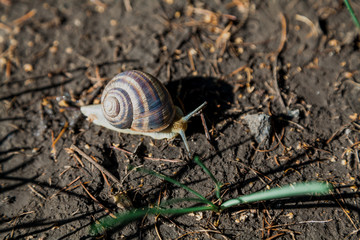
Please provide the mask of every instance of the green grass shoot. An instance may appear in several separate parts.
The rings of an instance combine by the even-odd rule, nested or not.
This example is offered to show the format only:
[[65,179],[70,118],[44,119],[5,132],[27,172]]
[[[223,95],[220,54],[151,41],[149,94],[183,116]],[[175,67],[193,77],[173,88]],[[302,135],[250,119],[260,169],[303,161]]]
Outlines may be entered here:
[[358,29],[360,29],[360,25],[359,21],[356,16],[353,10],[351,5],[348,0],[344,0],[344,2],[350,14],[353,21]]
[[[279,187],[246,195],[236,198],[228,200],[218,206],[213,203],[198,192],[170,177],[145,168],[137,168],[134,169],[154,176],[162,179],[182,188],[195,195],[196,198],[186,198],[172,199],[162,202],[159,206],[137,209],[133,209],[129,211],[115,214],[116,218],[109,216],[104,217],[94,223],[90,227],[90,235],[99,235],[110,229],[126,225],[133,221],[137,220],[150,215],[180,215],[193,212],[206,211],[211,211],[218,212],[234,206],[261,201],[310,195],[322,195],[330,193],[333,188],[331,184],[323,182],[311,182],[291,184],[283,187]],[[194,160],[215,183],[215,190],[217,199],[220,199],[221,184],[213,175],[205,165],[201,162],[199,157],[195,156]],[[194,203],[203,205],[181,208],[172,207],[170,206],[181,202]]]

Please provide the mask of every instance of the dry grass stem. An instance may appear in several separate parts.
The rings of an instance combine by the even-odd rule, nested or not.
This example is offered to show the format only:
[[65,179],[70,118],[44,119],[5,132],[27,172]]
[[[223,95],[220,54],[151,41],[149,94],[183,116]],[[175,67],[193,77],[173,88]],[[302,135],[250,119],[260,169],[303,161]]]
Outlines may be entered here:
[[95,161],[81,150],[76,146],[75,145],[71,145],[70,149],[74,150],[91,163],[101,171],[102,171],[110,178],[115,182],[121,186],[121,182],[111,173]]
[[[159,161],[170,162],[175,163],[184,162],[184,160],[178,159],[166,159],[158,158],[148,157],[142,156],[143,159],[154,161]],[[119,146],[112,145],[111,148],[115,149],[129,155],[133,156],[135,154],[131,152],[124,149],[117,147]]]
[[94,202],[95,202],[111,216],[111,217],[116,218],[116,216],[112,213],[111,212],[111,211],[98,201],[88,190],[82,182],[81,185],[90,198],[94,200]]

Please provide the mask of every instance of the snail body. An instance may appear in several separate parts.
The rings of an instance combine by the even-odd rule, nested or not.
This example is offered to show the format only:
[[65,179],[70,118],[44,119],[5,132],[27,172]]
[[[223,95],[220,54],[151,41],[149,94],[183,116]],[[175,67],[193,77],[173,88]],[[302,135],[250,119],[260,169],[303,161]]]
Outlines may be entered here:
[[85,106],[81,107],[81,112],[90,119],[93,123],[121,133],[149,136],[155,139],[172,139],[180,135],[185,145],[186,150],[190,152],[186,139],[185,132],[188,120],[202,109],[207,104],[205,102],[189,114],[185,116],[179,107],[175,106],[169,93],[165,87],[159,80],[147,73],[134,70],[120,73],[113,78],[106,86],[101,97],[101,104]]

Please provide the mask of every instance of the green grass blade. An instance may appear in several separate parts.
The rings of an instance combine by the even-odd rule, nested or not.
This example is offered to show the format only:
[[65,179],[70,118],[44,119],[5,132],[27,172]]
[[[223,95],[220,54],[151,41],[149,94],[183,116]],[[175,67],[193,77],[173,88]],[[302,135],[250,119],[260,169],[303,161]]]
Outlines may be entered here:
[[137,209],[128,212],[116,214],[117,219],[110,216],[108,216],[104,217],[94,223],[90,226],[90,235],[95,236],[101,234],[102,234],[107,230],[111,229],[115,227],[128,224],[133,221],[143,218],[147,213],[149,209]]
[[116,218],[109,216],[104,217],[90,226],[90,235],[94,236],[96,235],[103,234],[105,231],[116,227],[123,226],[131,222],[144,217],[147,215],[180,215],[188,213],[195,212],[213,210],[213,206],[197,206],[199,207],[179,208],[168,209],[154,208],[138,209],[123,213],[115,214]]
[[358,29],[360,29],[360,24],[351,6],[351,5],[348,0],[344,0],[344,2],[350,14],[353,21]]
[[222,184],[218,181],[217,180],[207,167],[201,162],[199,157],[197,156],[194,157],[194,162],[199,165],[199,166],[203,168],[204,172],[209,175],[212,180],[214,181],[216,188],[216,195],[218,199],[221,199],[220,192],[220,191]]
[[222,204],[221,207],[222,210],[233,206],[246,203],[250,203],[260,201],[270,200],[282,198],[286,198],[307,195],[320,195],[329,193],[332,189],[332,185],[328,183],[322,182],[309,182],[307,183],[298,183],[290,185],[280,188],[276,188],[243,196],[233,199],[227,201]]
[[183,184],[167,176],[156,172],[148,169],[142,168],[133,168],[137,171],[140,171],[157,177],[167,181],[184,189],[192,193],[210,205],[215,209],[217,209],[217,208],[214,204],[199,193],[198,192]]
[[[228,200],[221,205],[221,209],[225,209],[239,204],[283,198],[307,195],[320,195],[329,193],[332,189],[332,184],[321,182],[310,182],[308,183],[299,183],[286,186],[282,188],[276,188],[243,196],[235,199]],[[215,211],[218,209],[210,204],[206,206],[199,206],[184,208],[161,208],[157,207],[153,208],[136,209],[123,213],[116,214],[116,218],[112,218],[111,216],[107,216],[92,224],[90,228],[90,235],[98,235],[109,229],[120,226],[123,226],[135,220],[140,219],[147,215],[179,215],[192,212],[207,211]],[[177,199],[166,201],[163,205],[184,201],[194,201],[208,203],[209,200],[185,198],[183,199]]]

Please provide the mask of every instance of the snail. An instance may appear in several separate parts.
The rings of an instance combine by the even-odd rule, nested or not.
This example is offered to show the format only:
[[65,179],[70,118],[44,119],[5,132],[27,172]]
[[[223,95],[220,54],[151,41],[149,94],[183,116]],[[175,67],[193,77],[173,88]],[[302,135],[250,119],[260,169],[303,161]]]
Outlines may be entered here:
[[185,116],[180,108],[174,105],[171,97],[168,91],[160,81],[151,75],[147,73],[135,70],[121,72],[117,75],[106,85],[101,97],[101,104],[84,106],[79,110],[95,124],[122,133],[150,136],[154,139],[172,139],[180,135],[184,143],[186,150],[190,154],[189,146],[186,139],[185,132],[187,128],[187,123],[190,118],[202,110],[207,103],[205,102]]

